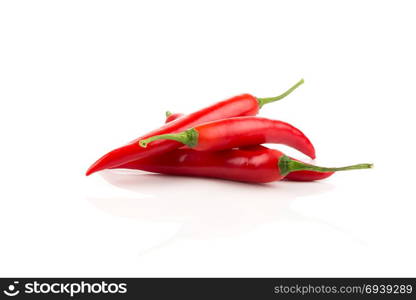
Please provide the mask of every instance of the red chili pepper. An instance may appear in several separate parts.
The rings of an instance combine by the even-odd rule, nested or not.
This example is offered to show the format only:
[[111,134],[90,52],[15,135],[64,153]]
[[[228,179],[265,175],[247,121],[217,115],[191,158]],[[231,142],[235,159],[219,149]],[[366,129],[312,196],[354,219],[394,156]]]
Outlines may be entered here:
[[139,142],[142,147],[146,147],[150,143],[159,140],[174,140],[200,151],[214,151],[230,149],[238,147],[257,145],[265,143],[280,143],[294,148],[315,159],[315,151],[313,145],[309,140],[300,130],[285,122],[256,117],[239,117],[219,120],[201,124],[182,132],[154,136],[140,141]]
[[[305,170],[303,171],[293,171],[286,175],[285,180],[296,181],[310,181],[321,180],[329,177],[335,172],[321,172]],[[176,119],[183,116],[185,114],[177,113],[172,113],[168,111],[166,113],[166,118],[165,122],[167,123]],[[136,169],[140,169],[140,161],[132,163],[136,168]],[[297,159],[291,158],[295,160]]]
[[269,149],[262,146],[252,146],[243,148],[220,151],[197,151],[187,148],[178,149],[160,156],[155,157],[151,157],[138,161],[131,162],[120,167],[120,168],[135,169],[151,172],[174,175],[194,176],[220,178],[229,180],[258,183],[265,183],[280,180],[291,174],[299,172],[323,172],[329,176],[336,171],[371,168],[373,164],[361,164],[338,168],[330,168],[320,167],[304,163],[293,159],[276,150]]
[[166,124],[160,128],[132,141],[126,145],[109,152],[98,160],[87,170],[86,175],[108,168],[114,168],[120,165],[136,160],[167,152],[179,147],[178,143],[166,140],[155,143],[154,147],[149,147],[147,150],[141,147],[136,143],[140,140],[157,135],[182,131],[187,129],[197,124],[220,119],[242,116],[249,116],[256,115],[261,107],[266,104],[277,101],[285,97],[303,83],[303,79],[296,84],[284,93],[276,97],[268,98],[257,98],[249,94],[245,94],[222,101],[203,109]]

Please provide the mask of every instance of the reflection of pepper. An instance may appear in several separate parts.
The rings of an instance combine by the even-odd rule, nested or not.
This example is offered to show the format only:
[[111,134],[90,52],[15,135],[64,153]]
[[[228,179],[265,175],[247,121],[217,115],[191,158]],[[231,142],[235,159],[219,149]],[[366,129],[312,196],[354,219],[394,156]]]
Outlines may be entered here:
[[209,177],[248,182],[259,183],[265,183],[280,180],[289,175],[298,172],[326,172],[323,174],[331,174],[336,171],[371,168],[372,164],[362,164],[339,168],[327,168],[319,167],[304,163],[290,158],[278,150],[274,150],[261,146],[252,146],[243,148],[212,152],[208,151],[197,151],[185,148],[176,150],[157,157],[152,157],[138,161],[128,163],[119,168],[136,169],[151,172],[174,175]]
[[190,128],[194,125],[215,120],[241,116],[249,116],[256,115],[261,107],[265,104],[280,100],[288,95],[300,85],[303,83],[303,79],[284,93],[276,97],[268,98],[257,98],[249,94],[245,94],[228,99],[217,103],[206,108],[185,116],[173,122],[166,124],[160,128],[146,135],[132,141],[128,144],[112,151],[103,156],[97,161],[87,170],[86,175],[108,168],[113,168],[131,161],[164,153],[179,147],[179,143],[167,140],[154,143],[153,147],[149,147],[145,149],[141,147],[137,144],[138,141],[152,136],[169,133],[178,132]]
[[294,148],[315,159],[315,151],[313,145],[309,140],[301,131],[289,124],[279,121],[256,117],[239,117],[219,120],[201,124],[182,132],[155,136],[142,140],[139,142],[142,147],[146,147],[150,143],[155,141],[167,139],[177,141],[199,151],[213,151],[230,149],[238,147],[257,145],[265,143],[280,143]]

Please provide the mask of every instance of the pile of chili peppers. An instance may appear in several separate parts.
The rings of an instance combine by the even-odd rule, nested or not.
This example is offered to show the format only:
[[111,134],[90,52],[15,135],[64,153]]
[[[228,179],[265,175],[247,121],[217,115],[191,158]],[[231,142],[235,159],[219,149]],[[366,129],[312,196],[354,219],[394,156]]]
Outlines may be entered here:
[[297,160],[288,156],[277,150],[266,148],[260,144],[271,143],[282,144],[294,148],[313,159],[315,158],[315,150],[313,145],[310,141],[300,130],[289,124],[281,121],[262,118],[255,116],[264,105],[278,101],[284,98],[304,82],[302,79],[281,95],[269,98],[258,98],[249,94],[244,94],[219,102],[188,115],[166,112],[166,123],[159,128],[120,147],[108,153],[95,162],[86,172],[87,176],[98,171],[117,168],[122,169],[133,169],[165,174],[189,176],[211,177],[244,182],[263,183],[285,179],[295,181],[311,181],[323,179],[332,175],[336,171],[371,168],[373,164],[360,164],[337,168],[320,167]]

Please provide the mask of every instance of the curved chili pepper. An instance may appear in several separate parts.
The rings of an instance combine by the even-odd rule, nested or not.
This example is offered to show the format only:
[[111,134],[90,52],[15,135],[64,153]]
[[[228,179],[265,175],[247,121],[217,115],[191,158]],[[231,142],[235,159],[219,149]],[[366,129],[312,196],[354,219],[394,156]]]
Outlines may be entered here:
[[152,136],[185,130],[197,124],[225,118],[256,115],[261,107],[266,104],[274,102],[284,98],[288,95],[304,82],[302,78],[301,80],[285,92],[277,97],[265,98],[258,98],[248,94],[239,95],[226,100],[222,101],[203,109],[166,124],[160,128],[132,141],[128,144],[112,151],[108,153],[95,162],[86,172],[87,176],[93,173],[104,169],[116,167],[120,165],[131,161],[164,153],[177,148],[179,144],[172,141],[161,141],[157,143],[152,147],[145,149],[141,147],[137,144],[138,141]]
[[361,164],[338,168],[328,168],[315,166],[298,161],[291,158],[279,151],[260,146],[252,146],[243,148],[212,152],[210,151],[197,151],[187,148],[177,149],[173,151],[157,157],[151,157],[138,161],[131,162],[119,167],[129,169],[136,169],[151,172],[174,175],[208,177],[247,182],[260,183],[265,183],[280,180],[298,172],[324,172],[323,174],[332,174],[336,171],[371,168],[373,164]]
[[285,122],[256,117],[236,117],[214,121],[197,125],[193,128],[177,133],[165,134],[151,137],[138,141],[142,147],[147,147],[148,144],[155,141],[168,139],[177,141],[199,151],[215,151],[247,146],[257,145],[265,143],[280,143],[292,147],[315,159],[315,151],[313,145],[309,140],[300,130]]
[[[284,178],[285,180],[296,181],[310,181],[321,180],[330,177],[335,172],[321,172],[305,170],[303,171],[295,171],[291,172]],[[165,122],[167,123],[176,119],[183,116],[185,114],[179,113],[172,113],[168,110],[166,113],[166,118]],[[136,162],[134,165],[139,169],[140,169],[140,162]],[[291,157],[292,159],[297,160],[295,159]]]
[[[284,178],[285,180],[296,181],[312,181],[321,180],[330,177],[335,172],[321,172],[305,170],[303,171],[295,171],[291,172]],[[185,114],[179,113],[172,113],[168,110],[166,113],[166,118],[165,122],[167,123],[176,119],[183,116]],[[132,164],[138,169],[140,169],[140,162],[136,162]],[[293,159],[295,158],[290,157]]]

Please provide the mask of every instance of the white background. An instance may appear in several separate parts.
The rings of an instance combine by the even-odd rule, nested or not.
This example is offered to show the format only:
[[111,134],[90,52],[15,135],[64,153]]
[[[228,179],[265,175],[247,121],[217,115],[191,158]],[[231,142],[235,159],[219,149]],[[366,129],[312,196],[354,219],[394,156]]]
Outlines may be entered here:
[[[416,276],[415,155],[415,8],[413,1],[257,1],[1,1],[0,8],[0,124],[1,131],[0,164],[0,276]],[[376,169],[340,173],[322,182],[310,183],[277,182],[265,185],[254,185],[215,180],[105,171],[85,178],[84,171],[101,155],[163,124],[165,110],[188,113],[231,96],[247,92],[260,97],[277,95],[303,77],[306,83],[283,101],[263,107],[260,115],[290,122],[305,132],[316,145],[319,165],[334,165],[373,162]]]

